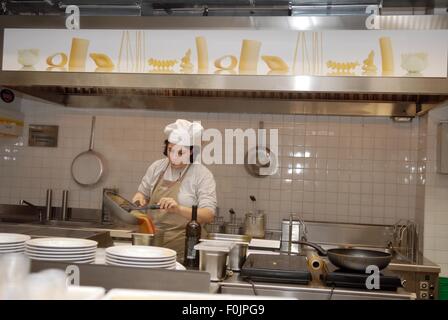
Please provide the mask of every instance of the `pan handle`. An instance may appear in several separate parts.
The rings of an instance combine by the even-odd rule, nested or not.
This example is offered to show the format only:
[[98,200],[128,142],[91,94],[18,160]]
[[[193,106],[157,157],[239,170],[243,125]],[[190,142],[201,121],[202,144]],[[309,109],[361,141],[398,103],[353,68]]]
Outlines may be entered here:
[[308,246],[313,248],[317,251],[320,256],[325,256],[327,255],[327,251],[319,245],[318,244],[306,241],[298,241],[297,243],[299,244]]
[[92,119],[91,128],[90,141],[89,146],[89,150],[93,150],[94,148],[94,142],[95,130],[96,116],[93,116]]

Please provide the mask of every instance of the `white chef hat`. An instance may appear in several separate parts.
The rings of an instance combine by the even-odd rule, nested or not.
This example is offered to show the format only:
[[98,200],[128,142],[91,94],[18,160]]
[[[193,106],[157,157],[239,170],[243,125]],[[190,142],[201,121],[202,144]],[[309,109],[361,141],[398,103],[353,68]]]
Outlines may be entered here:
[[191,122],[187,120],[181,119],[177,119],[176,122],[170,124],[165,127],[164,132],[167,136],[168,141],[171,143],[184,146],[192,146],[200,144],[201,140],[202,133],[204,129],[199,122]]

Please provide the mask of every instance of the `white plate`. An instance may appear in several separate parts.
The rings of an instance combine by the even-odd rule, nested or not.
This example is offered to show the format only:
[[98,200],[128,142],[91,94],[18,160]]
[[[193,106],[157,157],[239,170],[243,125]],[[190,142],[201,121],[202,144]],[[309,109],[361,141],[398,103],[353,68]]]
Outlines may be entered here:
[[66,238],[59,237],[55,238],[38,238],[26,241],[27,246],[32,246],[42,248],[48,248],[69,249],[80,248],[78,249],[85,248],[96,248],[98,243],[96,241],[84,239],[74,238]]
[[130,259],[124,258],[118,258],[113,256],[107,255],[106,254],[106,259],[113,260],[119,262],[126,263],[145,264],[161,265],[172,264],[176,262],[176,259],[164,260],[164,261],[144,260],[139,260],[128,258]]
[[27,252],[26,253],[27,255],[31,257],[53,258],[58,258],[56,259],[63,258],[80,260],[94,258],[96,254],[95,253],[91,254],[71,255],[53,255],[39,254],[35,254]]
[[157,266],[138,265],[130,264],[123,264],[112,262],[106,260],[106,264],[109,265],[117,266],[130,267],[140,268],[159,269],[175,269],[176,267],[176,265],[168,266],[169,267]]
[[134,246],[120,246],[110,247],[106,249],[106,255],[109,254],[126,258],[147,259],[153,259],[151,260],[162,259],[169,259],[177,256],[176,251],[169,249],[161,247],[145,246]]
[[4,249],[14,247],[23,247],[25,246],[25,242],[23,242],[21,243],[5,244],[0,244],[0,249]]
[[7,250],[9,251],[4,250],[0,250],[0,254],[4,254],[15,253],[25,253],[25,250]]
[[89,254],[94,253],[96,252],[96,248],[85,250],[43,250],[30,247],[26,247],[26,251],[31,253],[42,254],[50,254],[54,255],[61,254],[69,255],[84,254]]
[[35,257],[31,257],[29,258],[33,260],[48,261],[64,262],[83,263],[92,263],[96,260],[94,258],[92,259],[77,260],[75,259],[63,259],[49,258]]
[[137,262],[117,260],[109,258],[106,258],[106,261],[115,263],[119,264],[134,265],[138,265],[156,267],[167,267],[174,266],[176,262],[176,261],[165,263],[147,263]]
[[176,255],[175,257],[163,258],[140,258],[128,257],[110,254],[111,253],[106,253],[105,257],[109,257],[113,259],[128,261],[143,262],[148,262],[163,263],[167,262],[176,261]]
[[24,250],[25,248],[25,246],[23,245],[19,246],[7,247],[0,247],[0,251],[16,250]]
[[0,244],[15,244],[22,243],[31,239],[31,237],[27,235],[12,233],[0,233]]
[[92,247],[76,248],[59,248],[41,247],[29,245],[26,245],[26,249],[29,250],[39,251],[52,252],[74,252],[72,253],[79,252],[92,252],[96,250],[97,248],[96,246]]

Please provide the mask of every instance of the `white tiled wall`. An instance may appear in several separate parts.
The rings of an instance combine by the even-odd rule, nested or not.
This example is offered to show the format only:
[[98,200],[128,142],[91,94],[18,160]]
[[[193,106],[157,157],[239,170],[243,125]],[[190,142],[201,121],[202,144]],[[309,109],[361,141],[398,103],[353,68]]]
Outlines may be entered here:
[[448,277],[448,175],[437,174],[437,163],[436,159],[437,153],[436,149],[437,143],[437,124],[443,120],[448,120],[448,105],[446,106],[431,110],[426,120],[427,132],[426,139],[427,151],[425,182],[424,199],[424,255],[435,262],[441,265],[443,275]]
[[[274,176],[265,178],[255,178],[248,175],[243,166],[231,165],[215,165],[209,166],[216,178],[220,213],[227,218],[227,212],[232,207],[241,218],[250,205],[249,195],[256,195],[260,209],[264,209],[268,215],[268,225],[272,228],[278,228],[281,220],[292,212],[297,213],[307,220],[392,224],[401,218],[414,218],[415,205],[418,151],[418,118],[411,123],[397,124],[387,118],[365,117],[311,116],[159,112],[154,111],[100,110],[90,111],[64,108],[31,100],[24,100],[22,107],[28,124],[59,125],[59,144],[57,148],[27,147],[27,134],[19,140],[1,140],[0,183],[0,203],[16,203],[23,198],[33,202],[43,204],[47,187],[54,190],[55,205],[59,204],[63,189],[70,189],[70,207],[100,208],[101,187],[118,187],[124,196],[131,197],[136,190],[142,176],[151,162],[162,157],[163,127],[177,118],[201,120],[205,128],[257,128],[259,120],[265,120],[265,128],[279,128],[281,170]],[[76,185],[70,177],[70,163],[78,153],[87,149],[92,112],[97,115],[97,131],[94,148],[104,155],[108,162],[108,176],[104,183],[93,189],[83,189]]]

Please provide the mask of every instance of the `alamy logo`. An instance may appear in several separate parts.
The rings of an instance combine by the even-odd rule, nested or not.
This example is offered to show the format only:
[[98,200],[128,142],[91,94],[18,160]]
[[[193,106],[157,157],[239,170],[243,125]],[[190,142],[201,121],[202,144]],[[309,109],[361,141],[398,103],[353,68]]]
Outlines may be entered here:
[[366,274],[370,274],[367,278],[365,283],[368,290],[374,290],[372,289],[379,290],[380,288],[380,271],[377,265],[369,265],[366,269]]
[[[244,130],[240,128],[232,129],[225,129],[224,132],[214,128],[209,128],[202,131],[202,134],[179,130],[175,138],[180,142],[170,149],[170,159],[175,163],[189,163],[189,157],[184,155],[188,153],[188,148],[183,146],[186,141],[192,141],[193,149],[193,155],[194,163],[202,163],[206,165],[221,164],[243,164],[258,165],[260,168],[260,175],[268,175],[273,173],[278,166],[278,161],[272,160],[278,153],[278,129],[257,129],[249,128]],[[200,124],[200,121],[193,122]]]
[[78,6],[74,5],[70,5],[66,7],[65,13],[70,15],[66,18],[66,28],[69,30],[79,30],[80,28],[80,11]]
[[65,271],[67,277],[66,281],[67,285],[71,285],[78,286],[80,285],[80,270],[78,266],[74,265],[68,265]]

